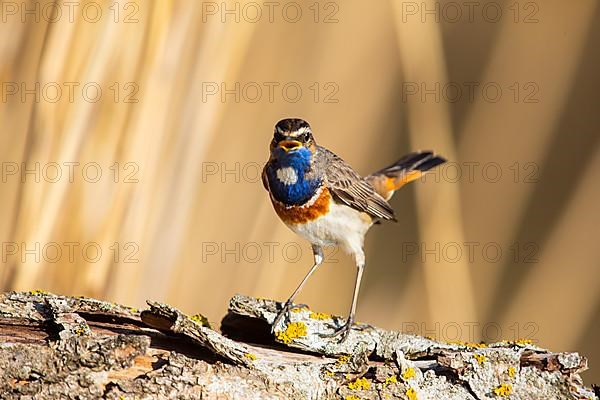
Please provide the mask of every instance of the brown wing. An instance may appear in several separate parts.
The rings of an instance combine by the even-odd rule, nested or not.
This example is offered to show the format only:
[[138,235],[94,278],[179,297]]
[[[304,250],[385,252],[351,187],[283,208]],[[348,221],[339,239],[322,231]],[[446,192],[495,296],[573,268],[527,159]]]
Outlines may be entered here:
[[327,187],[337,200],[348,206],[377,218],[396,221],[393,210],[389,204],[378,194],[377,194],[372,186],[349,166],[345,161],[328,150],[321,147],[319,151],[324,160],[323,165],[325,169],[324,179]]

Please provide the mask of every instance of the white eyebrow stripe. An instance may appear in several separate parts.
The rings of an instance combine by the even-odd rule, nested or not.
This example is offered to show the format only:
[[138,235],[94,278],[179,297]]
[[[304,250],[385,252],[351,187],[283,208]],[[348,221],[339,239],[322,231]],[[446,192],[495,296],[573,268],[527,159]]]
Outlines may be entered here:
[[297,130],[293,132],[290,132],[290,136],[297,136],[301,135],[305,133],[311,133],[311,132],[310,128],[305,126],[306,127],[302,127]]

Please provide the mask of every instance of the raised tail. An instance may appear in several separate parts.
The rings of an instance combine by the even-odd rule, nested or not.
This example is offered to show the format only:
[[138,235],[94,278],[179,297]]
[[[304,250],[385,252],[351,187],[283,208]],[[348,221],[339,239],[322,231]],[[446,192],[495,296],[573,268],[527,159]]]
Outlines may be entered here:
[[445,162],[446,158],[436,155],[431,151],[420,151],[407,154],[394,163],[366,177],[366,179],[384,199],[389,200],[392,196],[394,192],[407,183],[419,178],[429,170]]

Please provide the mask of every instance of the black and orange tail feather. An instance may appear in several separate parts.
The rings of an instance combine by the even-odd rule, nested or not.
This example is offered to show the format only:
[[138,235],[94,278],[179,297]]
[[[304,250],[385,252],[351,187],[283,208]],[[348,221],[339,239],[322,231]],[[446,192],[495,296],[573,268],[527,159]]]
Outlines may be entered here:
[[392,196],[394,192],[404,185],[412,181],[420,178],[424,173],[437,166],[446,162],[446,158],[436,155],[431,151],[420,151],[411,153],[404,156],[394,163],[366,177],[369,182],[382,197],[387,200]]

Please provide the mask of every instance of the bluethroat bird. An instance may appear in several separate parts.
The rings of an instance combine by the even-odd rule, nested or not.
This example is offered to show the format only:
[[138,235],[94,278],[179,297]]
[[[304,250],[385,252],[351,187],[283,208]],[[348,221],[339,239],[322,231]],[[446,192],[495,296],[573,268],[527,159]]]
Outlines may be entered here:
[[283,119],[276,124],[273,139],[270,144],[270,157],[263,170],[262,179],[277,214],[290,229],[311,243],[315,263],[277,315],[272,326],[274,331],[283,317],[288,322],[294,298],[323,261],[323,247],[330,245],[339,246],[354,257],[357,269],[352,301],[347,322],[330,336],[339,336],[340,342],[346,339],[353,324],[361,280],[365,265],[363,246],[364,236],[372,225],[382,220],[397,221],[392,208],[387,202],[396,190],[405,184],[418,178],[427,171],[445,162],[445,159],[428,151],[410,153],[392,164],[363,178],[347,163],[331,151],[316,144],[309,124],[301,119]]

